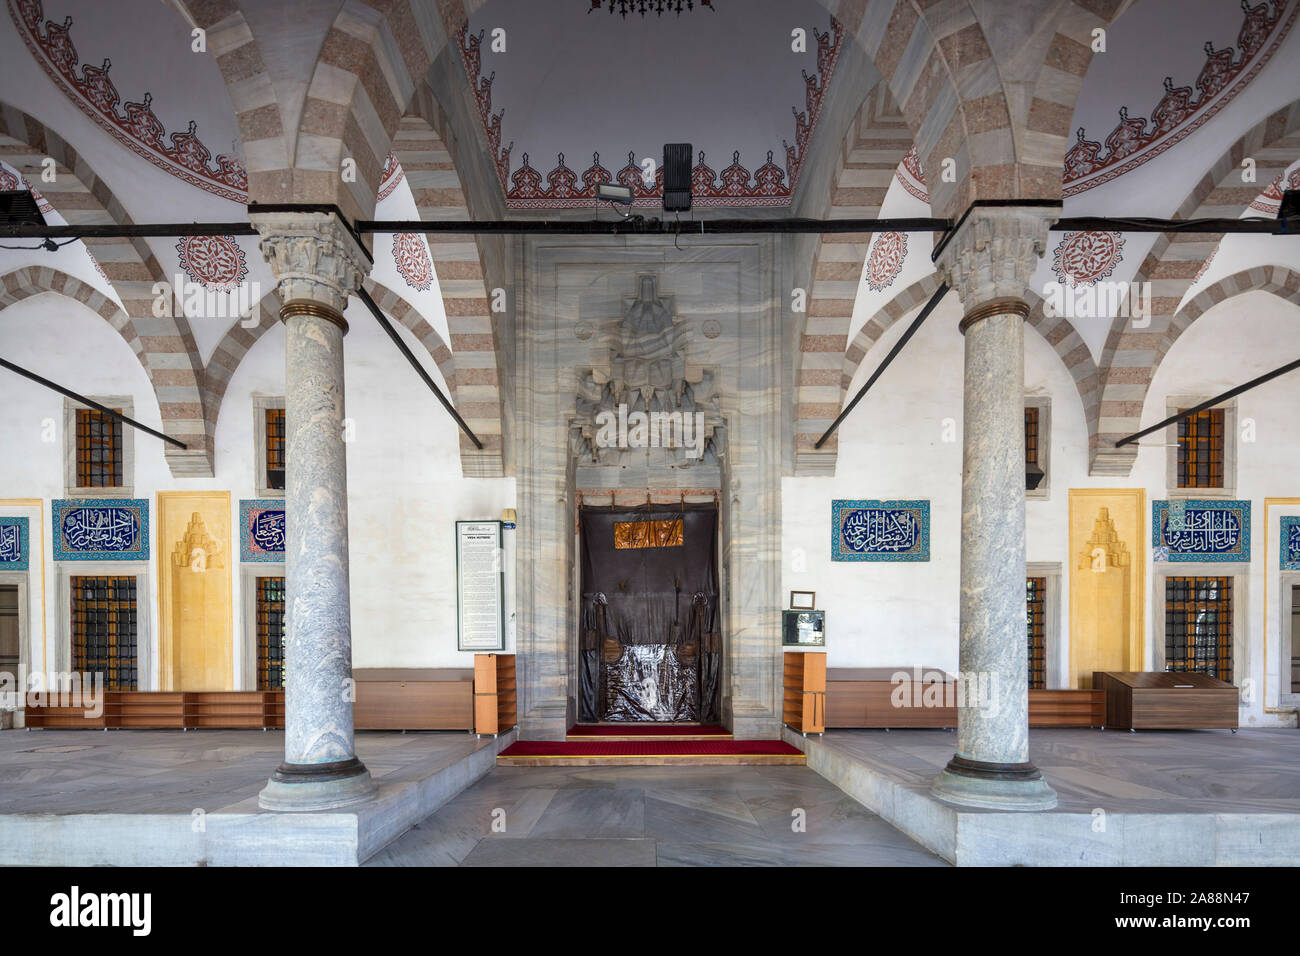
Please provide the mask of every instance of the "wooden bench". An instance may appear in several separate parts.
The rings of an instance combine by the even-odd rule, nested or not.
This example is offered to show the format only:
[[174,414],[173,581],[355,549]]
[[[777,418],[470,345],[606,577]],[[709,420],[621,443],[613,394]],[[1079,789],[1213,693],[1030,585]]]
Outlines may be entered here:
[[472,668],[393,668],[389,669],[358,669],[353,674],[356,684],[356,698],[354,704],[354,727],[358,730],[470,730],[475,729],[474,706],[474,672]]
[[[958,689],[952,677],[938,668],[828,668],[827,675],[826,728],[944,728],[957,726],[956,694]],[[1107,724],[1104,692],[1095,690],[1055,689],[1030,689],[1029,694],[1029,727],[1099,727]],[[907,680],[896,684],[897,675],[905,675]]]

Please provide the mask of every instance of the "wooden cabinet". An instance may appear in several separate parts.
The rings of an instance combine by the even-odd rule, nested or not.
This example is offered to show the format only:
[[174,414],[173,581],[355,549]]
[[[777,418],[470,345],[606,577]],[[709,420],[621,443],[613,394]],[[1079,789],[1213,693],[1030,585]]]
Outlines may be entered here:
[[1106,708],[1106,725],[1113,728],[1145,729],[1238,729],[1238,690],[1234,685],[1205,674],[1172,672],[1093,672],[1093,687],[1105,692]]
[[784,657],[784,687],[783,722],[796,731],[804,734],[825,732],[826,724],[826,652],[785,652]]
[[474,703],[475,729],[477,733],[497,735],[509,730],[517,724],[517,699],[515,665],[515,655],[499,654],[475,654],[474,679]]
[[473,670],[467,668],[395,669],[363,669],[355,671],[356,697],[354,704],[354,727],[358,730],[474,730]]
[[1029,689],[1028,722],[1030,727],[1104,727],[1106,722],[1105,692],[1099,689]]

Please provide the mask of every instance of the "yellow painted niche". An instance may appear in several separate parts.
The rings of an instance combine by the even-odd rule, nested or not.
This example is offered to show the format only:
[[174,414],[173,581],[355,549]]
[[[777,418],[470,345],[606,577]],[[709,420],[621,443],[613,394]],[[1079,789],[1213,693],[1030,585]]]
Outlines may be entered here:
[[[232,586],[228,556],[230,552],[230,492],[158,492],[158,508],[160,555],[160,682],[162,690],[200,691],[233,689]],[[166,553],[161,552],[164,541],[173,543]]]

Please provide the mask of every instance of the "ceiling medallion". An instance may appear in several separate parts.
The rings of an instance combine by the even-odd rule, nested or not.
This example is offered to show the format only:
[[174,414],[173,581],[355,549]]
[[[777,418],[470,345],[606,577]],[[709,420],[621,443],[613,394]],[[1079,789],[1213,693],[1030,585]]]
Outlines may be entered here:
[[652,12],[660,17],[667,11],[680,16],[684,8],[688,11],[693,10],[696,4],[713,10],[712,0],[592,0],[588,13],[599,9],[606,3],[611,14],[617,12],[624,19],[631,13],[638,13],[643,17]]

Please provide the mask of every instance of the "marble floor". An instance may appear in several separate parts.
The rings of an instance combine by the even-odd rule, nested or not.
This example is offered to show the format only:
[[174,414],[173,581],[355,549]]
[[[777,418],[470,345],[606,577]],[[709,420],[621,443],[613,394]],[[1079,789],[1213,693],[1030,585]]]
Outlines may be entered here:
[[[189,813],[198,807],[208,812],[256,811],[256,796],[283,757],[283,731],[210,730],[175,731],[8,730],[0,733],[0,813]],[[380,782],[400,783],[417,778],[431,768],[461,759],[480,746],[475,736],[463,733],[412,733],[363,732],[356,735],[356,753]]]
[[[1133,734],[1123,731],[1088,729],[1045,729],[1030,732],[1030,757],[1060,796],[1056,812],[1086,813],[1101,805],[1110,813],[1300,813],[1300,729],[1241,729],[1236,735],[1228,731],[1143,731]],[[843,730],[828,732],[820,741],[909,785],[927,785],[953,756],[956,734],[940,730]]]
[[[948,865],[804,766],[766,767],[498,767],[369,860],[367,866],[522,866],[847,865],[944,866]],[[803,810],[804,832],[794,832],[795,810]]]

